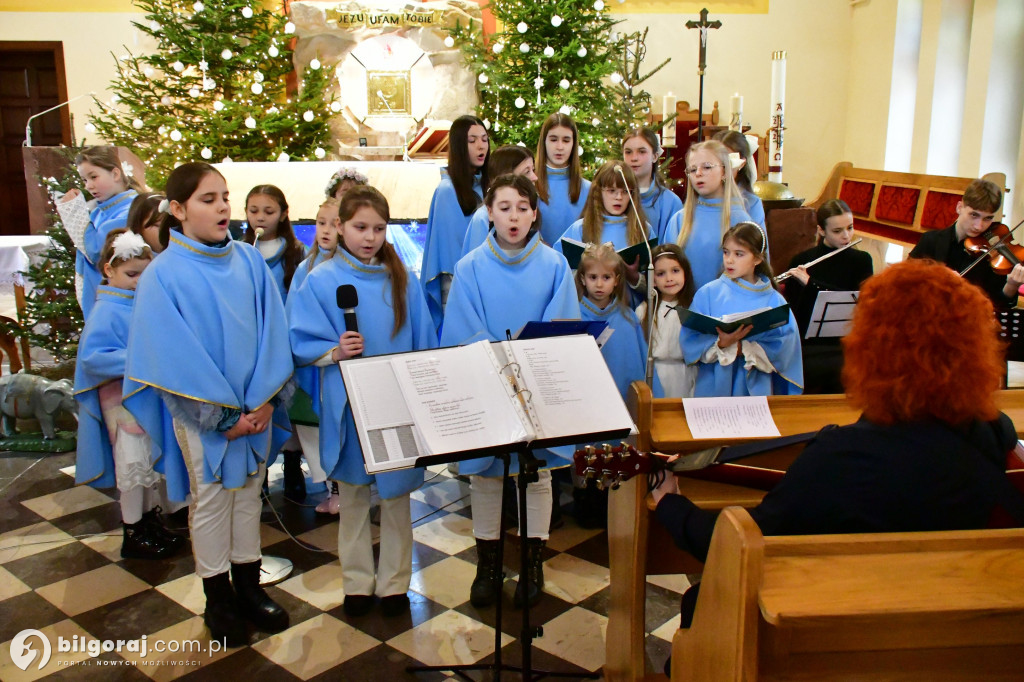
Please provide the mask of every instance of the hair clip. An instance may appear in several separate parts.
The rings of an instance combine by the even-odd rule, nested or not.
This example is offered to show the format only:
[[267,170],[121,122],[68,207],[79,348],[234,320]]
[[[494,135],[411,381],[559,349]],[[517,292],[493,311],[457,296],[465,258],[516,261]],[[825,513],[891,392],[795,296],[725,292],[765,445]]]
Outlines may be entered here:
[[115,260],[127,261],[142,256],[145,250],[149,248],[142,236],[130,231],[117,236],[112,243],[113,253],[107,264],[112,264]]
[[169,213],[169,201],[166,197],[160,201],[157,209],[159,213]]
[[132,166],[126,161],[121,161],[121,168],[124,174],[128,178],[133,178],[134,171]]

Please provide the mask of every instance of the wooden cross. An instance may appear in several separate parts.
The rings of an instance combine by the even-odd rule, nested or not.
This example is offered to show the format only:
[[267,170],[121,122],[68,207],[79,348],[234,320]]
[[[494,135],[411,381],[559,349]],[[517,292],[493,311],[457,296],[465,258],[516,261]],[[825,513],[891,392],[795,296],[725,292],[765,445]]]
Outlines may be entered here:
[[689,29],[699,29],[700,33],[700,39],[698,75],[703,76],[706,68],[706,48],[708,33],[708,29],[717,29],[722,26],[722,22],[718,20],[711,22],[708,21],[708,10],[705,8],[700,11],[700,21],[687,21],[685,26]]

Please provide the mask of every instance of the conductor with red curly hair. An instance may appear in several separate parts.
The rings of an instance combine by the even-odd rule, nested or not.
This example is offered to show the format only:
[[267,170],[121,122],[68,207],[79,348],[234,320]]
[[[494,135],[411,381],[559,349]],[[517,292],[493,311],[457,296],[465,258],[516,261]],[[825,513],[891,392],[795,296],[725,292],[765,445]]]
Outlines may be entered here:
[[[864,283],[850,333],[843,340],[845,363],[843,377],[849,401],[863,413],[855,424],[822,430],[796,459],[778,485],[750,513],[764,535],[782,535],[975,529],[987,527],[997,501],[990,472],[986,483],[986,467],[1005,471],[1005,459],[1017,440],[1014,424],[996,408],[994,397],[1003,377],[1003,360],[992,303],[984,292],[939,263],[916,260],[893,265]],[[677,492],[675,478],[671,476],[653,492],[657,518],[671,533],[677,546],[705,561],[717,512],[702,510]],[[695,596],[687,592],[683,605],[695,603]],[[915,291],[929,291],[929,296],[908,295]]]

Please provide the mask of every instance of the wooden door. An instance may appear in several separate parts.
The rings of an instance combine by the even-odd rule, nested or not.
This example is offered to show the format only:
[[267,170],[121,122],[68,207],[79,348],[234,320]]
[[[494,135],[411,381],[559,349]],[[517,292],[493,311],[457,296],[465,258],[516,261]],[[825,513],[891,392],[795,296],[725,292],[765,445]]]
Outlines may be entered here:
[[[29,218],[22,150],[28,118],[67,100],[62,43],[4,41],[0,43],[0,178],[0,235],[29,234]],[[71,128],[68,109],[64,107],[32,121],[32,146],[71,144]]]

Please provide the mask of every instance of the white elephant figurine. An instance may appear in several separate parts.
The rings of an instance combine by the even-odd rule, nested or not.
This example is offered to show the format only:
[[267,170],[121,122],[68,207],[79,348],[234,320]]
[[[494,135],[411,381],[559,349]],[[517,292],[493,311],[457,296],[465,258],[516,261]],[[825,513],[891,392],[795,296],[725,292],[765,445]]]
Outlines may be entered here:
[[55,420],[60,412],[67,412],[77,417],[78,406],[74,396],[73,383],[66,379],[54,381],[38,375],[22,373],[0,376],[0,431],[5,438],[15,434],[15,419],[20,418],[34,418],[38,420],[45,440],[56,438]]

